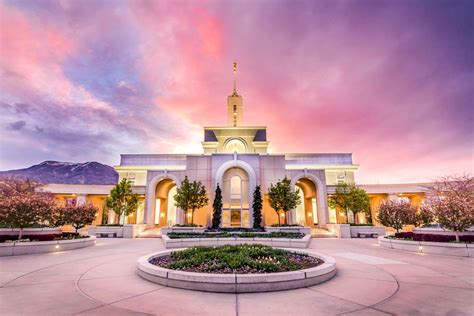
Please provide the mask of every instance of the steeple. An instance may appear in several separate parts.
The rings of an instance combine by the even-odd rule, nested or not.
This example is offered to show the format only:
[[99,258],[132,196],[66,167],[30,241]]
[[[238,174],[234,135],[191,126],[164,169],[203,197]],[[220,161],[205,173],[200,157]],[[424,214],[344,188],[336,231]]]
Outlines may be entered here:
[[243,112],[243,103],[242,96],[238,95],[236,87],[236,80],[237,64],[235,61],[233,64],[233,91],[232,95],[228,96],[227,104],[228,120],[228,126],[236,127],[240,125],[242,120]]
[[234,79],[233,86],[233,96],[239,95],[237,94],[236,85],[236,77],[237,67],[237,63],[235,62],[234,61],[233,66]]

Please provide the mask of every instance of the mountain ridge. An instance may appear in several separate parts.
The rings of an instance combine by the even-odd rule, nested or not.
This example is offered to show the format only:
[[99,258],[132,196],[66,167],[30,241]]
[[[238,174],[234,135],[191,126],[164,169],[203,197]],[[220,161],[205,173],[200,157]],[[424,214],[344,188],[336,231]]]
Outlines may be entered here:
[[63,162],[51,160],[47,160],[35,165],[26,168],[13,170],[0,171],[0,178],[10,177],[27,178],[38,181],[45,184],[79,184],[102,185],[107,185],[116,184],[118,180],[118,174],[113,167],[94,161],[82,163]]

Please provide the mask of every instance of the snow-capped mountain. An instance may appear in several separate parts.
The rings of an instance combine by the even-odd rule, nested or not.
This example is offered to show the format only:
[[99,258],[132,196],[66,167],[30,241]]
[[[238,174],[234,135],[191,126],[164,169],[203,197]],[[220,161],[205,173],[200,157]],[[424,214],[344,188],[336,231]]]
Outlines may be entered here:
[[16,177],[33,179],[46,184],[52,183],[59,184],[95,184],[99,185],[116,184],[118,180],[118,173],[110,166],[96,162],[76,163],[52,161],[45,161],[39,164],[35,165],[28,168],[8,171],[0,171],[0,178],[15,176]]

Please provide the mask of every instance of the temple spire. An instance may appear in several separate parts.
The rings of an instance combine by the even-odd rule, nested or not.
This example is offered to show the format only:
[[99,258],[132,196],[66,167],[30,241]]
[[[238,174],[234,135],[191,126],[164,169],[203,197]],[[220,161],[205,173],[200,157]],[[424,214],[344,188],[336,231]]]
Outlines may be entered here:
[[235,62],[234,61],[233,66],[234,79],[233,86],[233,95],[237,95],[236,84],[236,77],[237,67],[237,63]]

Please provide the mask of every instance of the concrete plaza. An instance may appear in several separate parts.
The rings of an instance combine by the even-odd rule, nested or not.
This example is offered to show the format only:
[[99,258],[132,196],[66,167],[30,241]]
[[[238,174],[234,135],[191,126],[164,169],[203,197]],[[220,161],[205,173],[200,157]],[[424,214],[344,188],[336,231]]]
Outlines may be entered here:
[[374,239],[313,239],[309,247],[318,252],[332,256],[336,259],[338,272],[332,280],[316,286],[297,290],[256,294],[223,294],[188,291],[164,287],[141,279],[136,273],[136,263],[138,256],[164,249],[161,239],[99,239],[96,246],[65,252],[0,258],[0,315],[220,315],[299,315],[474,315],[474,259],[410,253],[380,248]]

